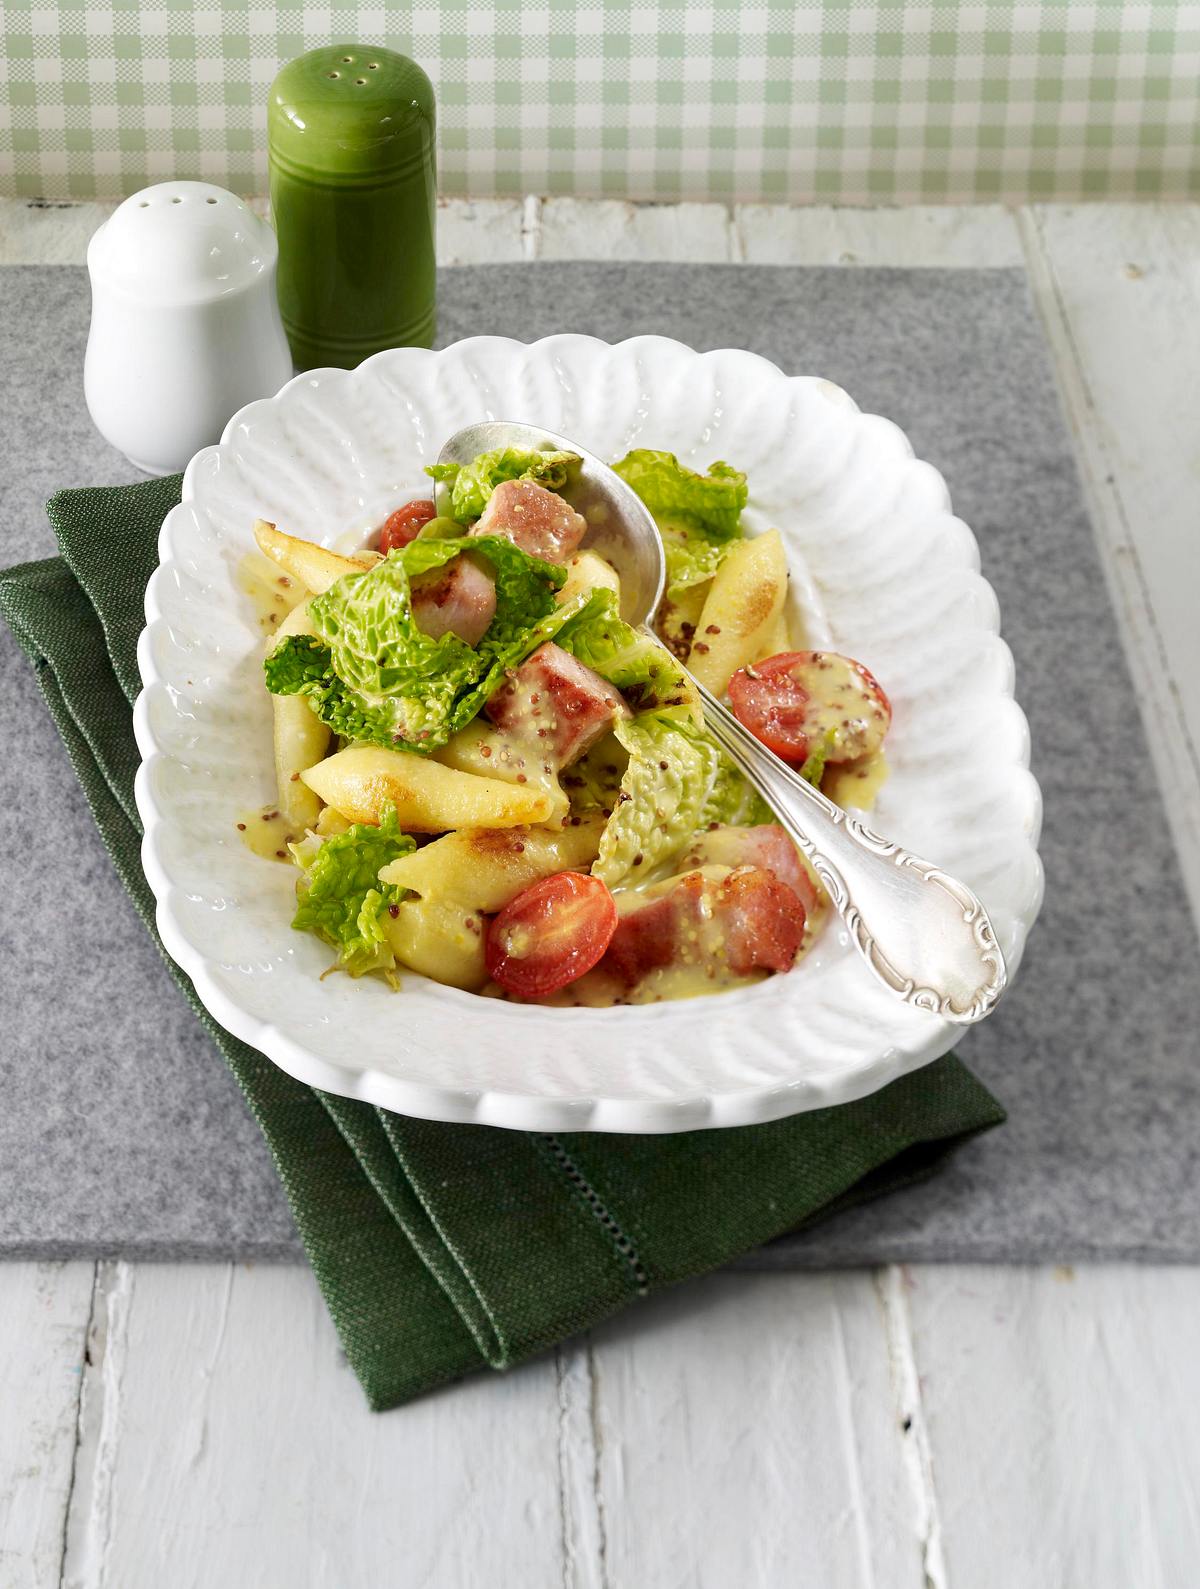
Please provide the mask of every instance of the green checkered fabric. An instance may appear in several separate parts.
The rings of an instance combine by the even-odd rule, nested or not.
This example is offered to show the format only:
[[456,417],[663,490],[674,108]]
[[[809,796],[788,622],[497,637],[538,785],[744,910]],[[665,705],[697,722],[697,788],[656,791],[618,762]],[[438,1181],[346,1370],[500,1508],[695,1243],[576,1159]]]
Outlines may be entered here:
[[170,177],[208,179],[245,193],[265,191],[265,98],[278,66],[301,51],[335,39],[384,44],[414,56],[431,75],[440,98],[440,186],[445,194],[510,195],[533,192],[648,199],[880,202],[1193,197],[1200,193],[1200,6],[1179,0],[879,5],[850,0],[638,4],[579,0],[444,0],[436,5],[161,3],[145,0],[4,0],[0,108],[0,192],[55,198],[115,197]]

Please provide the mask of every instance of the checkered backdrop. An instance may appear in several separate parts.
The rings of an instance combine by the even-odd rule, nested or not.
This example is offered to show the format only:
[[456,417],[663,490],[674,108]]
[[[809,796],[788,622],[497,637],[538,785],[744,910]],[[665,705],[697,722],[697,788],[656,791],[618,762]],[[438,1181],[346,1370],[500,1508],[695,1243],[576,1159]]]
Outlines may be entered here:
[[383,44],[412,55],[428,70],[438,94],[441,191],[476,196],[538,192],[627,198],[871,202],[1053,198],[1196,197],[1199,191],[1200,4],[1065,0],[1044,4],[877,4],[860,1],[654,4],[444,0],[438,5],[167,3],[1,0],[3,60],[0,93],[0,192],[53,198],[118,196],[165,177],[204,177],[245,193],[265,190],[265,99],[278,65],[306,49],[331,40]]

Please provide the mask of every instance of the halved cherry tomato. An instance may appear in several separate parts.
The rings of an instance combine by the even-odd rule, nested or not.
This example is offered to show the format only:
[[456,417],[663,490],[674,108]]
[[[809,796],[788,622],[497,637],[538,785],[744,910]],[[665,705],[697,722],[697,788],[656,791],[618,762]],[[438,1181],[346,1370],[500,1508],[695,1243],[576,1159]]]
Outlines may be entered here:
[[608,887],[597,878],[574,872],[563,872],[535,881],[519,893],[491,922],[485,947],[487,973],[504,989],[521,997],[541,998],[566,986],[596,965],[606,950],[617,925],[617,908]]
[[728,694],[737,719],[766,745],[785,760],[802,762],[808,755],[807,717],[810,701],[809,693],[792,671],[792,664],[800,653],[783,653],[735,672],[730,681]]
[[417,537],[423,525],[436,516],[436,507],[432,500],[423,499],[408,503],[395,510],[385,521],[379,534],[379,550],[386,556],[391,550],[405,546]]
[[827,745],[827,762],[839,763],[858,759],[878,751],[891,722],[891,707],[887,695],[867,668],[855,660],[833,652],[784,652],[737,671],[729,683],[729,697],[738,720],[773,751],[789,762],[803,763],[809,755]]

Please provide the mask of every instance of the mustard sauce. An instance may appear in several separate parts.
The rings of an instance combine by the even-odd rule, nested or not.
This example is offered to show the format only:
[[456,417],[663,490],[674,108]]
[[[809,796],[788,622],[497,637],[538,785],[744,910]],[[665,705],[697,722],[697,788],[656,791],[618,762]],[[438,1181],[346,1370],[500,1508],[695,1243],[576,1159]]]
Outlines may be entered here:
[[456,770],[528,786],[545,792],[552,801],[551,820],[559,819],[567,811],[567,799],[553,765],[536,736],[495,730],[481,717],[468,724],[451,737],[446,745],[433,753],[432,758]]
[[875,693],[865,686],[859,670],[851,660],[835,652],[820,651],[811,653],[811,660],[799,668],[799,679],[810,695],[805,712],[805,731],[813,747],[832,737],[842,754],[855,750],[868,755],[881,745],[889,724],[888,710]]
[[858,760],[829,766],[822,777],[821,790],[833,802],[844,809],[873,810],[879,792],[890,773],[884,751],[878,751]]
[[633,1006],[693,998],[740,987],[750,986],[766,980],[768,973],[762,972],[740,975],[732,973],[718,956],[706,961],[700,960],[659,968],[646,975],[629,991],[623,1002]]
[[258,551],[250,551],[240,562],[237,573],[237,584],[242,593],[248,597],[254,609],[258,626],[264,634],[273,633],[287,616],[309,593],[296,579],[285,573],[281,567]]
[[241,814],[236,820],[235,830],[241,840],[252,853],[263,859],[292,862],[287,846],[303,837],[303,833],[292,830],[274,803]]

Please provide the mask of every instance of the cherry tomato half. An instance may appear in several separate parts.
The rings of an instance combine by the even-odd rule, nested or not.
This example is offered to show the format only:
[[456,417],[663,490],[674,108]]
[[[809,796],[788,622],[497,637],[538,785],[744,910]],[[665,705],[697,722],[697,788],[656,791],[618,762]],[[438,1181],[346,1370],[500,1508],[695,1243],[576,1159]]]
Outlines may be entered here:
[[867,668],[855,660],[833,652],[784,652],[737,671],[729,683],[729,697],[737,719],[774,752],[789,762],[803,763],[808,755],[828,744],[827,759],[831,764],[855,760],[878,751],[891,722],[891,707],[887,695]]
[[799,659],[801,653],[781,653],[771,658],[735,672],[729,683],[729,696],[734,713],[740,722],[768,747],[785,760],[801,762],[808,756],[807,716],[810,703],[809,694],[793,670],[793,663]]
[[423,499],[408,503],[395,510],[385,521],[379,534],[379,551],[385,555],[394,549],[406,546],[417,537],[423,525],[436,516],[435,504],[431,500]]
[[560,990],[598,964],[617,927],[617,908],[608,887],[599,879],[577,872],[563,872],[535,881],[519,893],[491,922],[484,951],[488,974],[504,989],[521,997],[539,998]]

